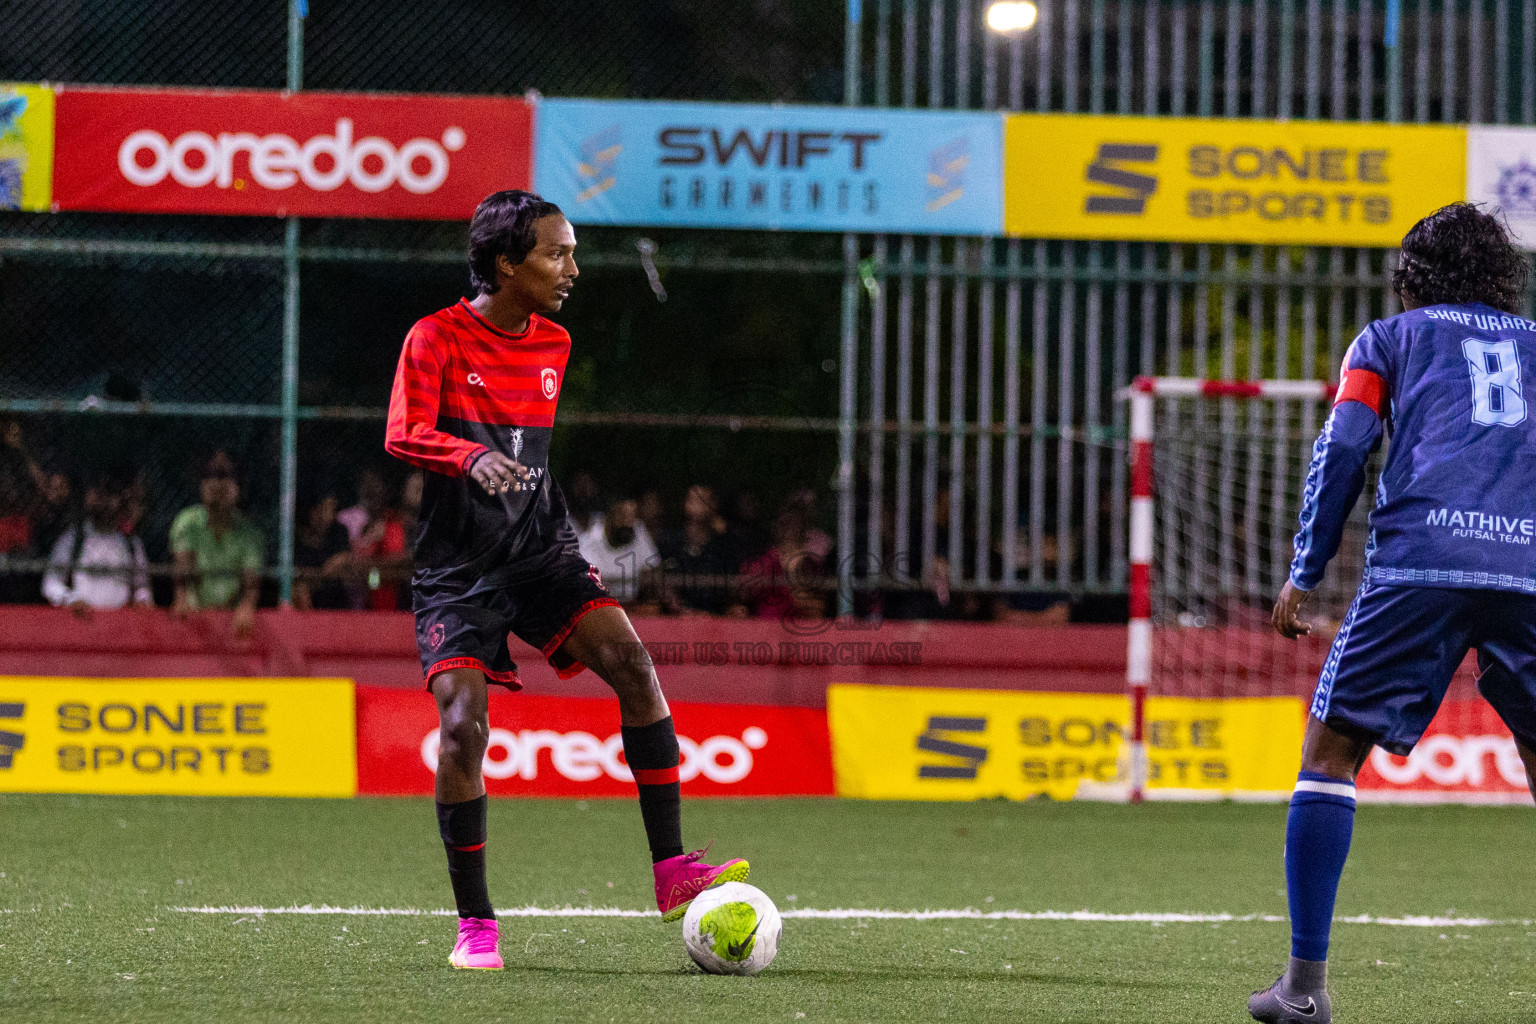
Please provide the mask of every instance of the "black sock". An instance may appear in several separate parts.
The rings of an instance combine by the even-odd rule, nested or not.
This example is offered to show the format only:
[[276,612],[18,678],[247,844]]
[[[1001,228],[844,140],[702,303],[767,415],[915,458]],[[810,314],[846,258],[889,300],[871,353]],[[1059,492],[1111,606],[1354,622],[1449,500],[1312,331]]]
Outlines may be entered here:
[[436,803],[441,838],[446,846],[450,877],[459,916],[463,918],[496,919],[489,899],[486,873],[487,797],[483,795],[473,800],[455,804]]
[[621,727],[621,733],[627,762],[636,779],[642,816],[653,863],[682,854],[679,766],[681,757],[671,716],[650,725],[639,727]]

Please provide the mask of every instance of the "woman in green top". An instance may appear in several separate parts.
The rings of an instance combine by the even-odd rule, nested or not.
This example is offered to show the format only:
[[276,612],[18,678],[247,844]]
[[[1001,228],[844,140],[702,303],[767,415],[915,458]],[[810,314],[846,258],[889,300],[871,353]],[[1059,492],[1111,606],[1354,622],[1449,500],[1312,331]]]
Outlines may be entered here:
[[227,453],[219,449],[205,462],[200,479],[200,504],[186,508],[177,515],[170,529],[170,545],[175,567],[175,593],[173,612],[182,618],[199,609],[233,609],[232,628],[238,637],[251,632],[264,562],[264,538],[260,530],[238,510],[239,487],[233,462]]

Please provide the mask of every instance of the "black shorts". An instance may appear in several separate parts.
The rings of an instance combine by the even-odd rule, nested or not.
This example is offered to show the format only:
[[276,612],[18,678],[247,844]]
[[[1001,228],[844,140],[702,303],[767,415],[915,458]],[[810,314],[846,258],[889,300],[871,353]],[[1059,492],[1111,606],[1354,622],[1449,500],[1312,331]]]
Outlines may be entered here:
[[478,580],[469,586],[413,582],[413,607],[418,646],[426,687],[436,673],[457,668],[477,668],[490,680],[516,690],[522,685],[508,647],[509,633],[540,650],[561,678],[573,677],[585,668],[560,648],[582,617],[594,608],[619,605],[602,583],[599,572],[574,551],[561,550],[532,564],[512,567]]

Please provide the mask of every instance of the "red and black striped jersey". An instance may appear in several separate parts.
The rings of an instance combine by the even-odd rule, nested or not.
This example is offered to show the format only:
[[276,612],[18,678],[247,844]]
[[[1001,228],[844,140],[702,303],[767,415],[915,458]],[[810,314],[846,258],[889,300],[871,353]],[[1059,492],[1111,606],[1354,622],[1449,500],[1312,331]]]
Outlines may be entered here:
[[[427,471],[416,551],[417,581],[472,583],[485,577],[516,573],[518,565],[576,545],[565,502],[547,471],[548,452],[560,389],[570,351],[570,335],[560,326],[535,314],[524,333],[514,335],[494,327],[463,300],[417,322],[408,334],[401,353],[390,401],[385,445],[387,452]],[[491,496],[468,476],[469,465],[487,449],[495,449],[528,468],[533,479],[522,491]]]

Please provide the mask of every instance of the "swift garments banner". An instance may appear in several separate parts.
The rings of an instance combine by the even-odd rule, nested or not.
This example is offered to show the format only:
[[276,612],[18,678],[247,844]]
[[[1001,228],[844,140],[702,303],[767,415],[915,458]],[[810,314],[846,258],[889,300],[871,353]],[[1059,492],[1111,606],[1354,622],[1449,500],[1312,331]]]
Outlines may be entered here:
[[[634,781],[624,760],[617,705],[613,700],[502,694],[490,694],[490,735],[483,766],[487,789],[491,796],[625,797],[634,795]],[[831,756],[824,712],[803,708],[672,702],[682,758],[679,772],[685,796],[755,796],[832,795]],[[357,688],[359,792],[365,795],[425,795],[433,792],[439,740],[437,710],[431,699],[416,691],[361,686]]]
[[295,679],[102,680],[0,677],[0,792],[346,797],[356,794],[352,683],[345,680]]
[[52,191],[52,167],[54,148],[54,93],[44,85],[0,84],[0,210],[46,211],[50,208]]
[[531,174],[532,109],[524,100],[499,98],[151,89],[62,88],[57,93],[57,148],[63,156],[56,170],[53,195],[57,208],[107,211],[465,220],[486,195],[499,189],[528,187]]
[[[847,685],[829,687],[828,712],[838,795],[878,799],[959,800],[1000,797],[1023,799],[1043,794],[1059,799],[1093,795],[1124,781],[1121,748],[1128,717],[1128,701],[1122,695]],[[1295,697],[1212,700],[1154,697],[1148,701],[1146,733],[1150,771],[1149,794],[1155,797],[1209,798],[1235,794],[1282,796],[1292,790],[1299,764],[1304,711]]]
[[996,114],[853,108],[556,99],[539,103],[535,182],[538,191],[561,206],[575,223],[995,235],[1001,226],[1001,122]]
[[1465,199],[1467,129],[1453,126],[1032,114],[1005,118],[1005,232],[1020,237],[1396,247],[1414,222],[1442,205]]
[[1496,212],[1507,226],[1517,244],[1528,250],[1536,250],[1536,131],[1528,128],[1473,126],[1468,129],[1467,164],[1467,196],[1469,200],[1486,204]]

